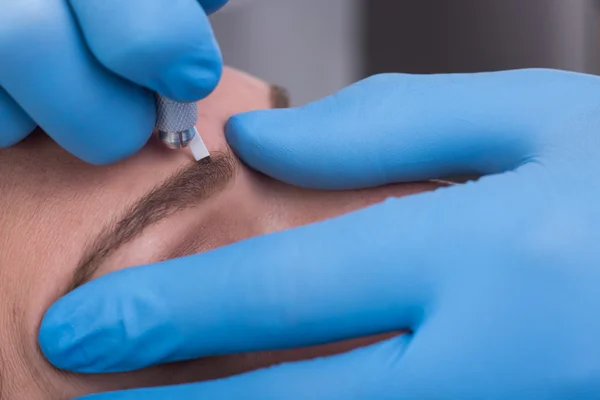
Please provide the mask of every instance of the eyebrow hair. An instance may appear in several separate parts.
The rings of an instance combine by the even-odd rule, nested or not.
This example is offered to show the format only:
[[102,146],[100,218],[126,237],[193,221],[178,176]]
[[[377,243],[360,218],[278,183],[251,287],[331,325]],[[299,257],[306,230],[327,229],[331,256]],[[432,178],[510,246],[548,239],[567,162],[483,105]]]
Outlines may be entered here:
[[291,103],[290,95],[288,90],[280,86],[271,83],[270,88],[270,97],[271,107],[276,109],[281,108],[289,108]]
[[[209,158],[202,160],[187,168],[179,171],[164,181],[139,200],[126,211],[119,221],[114,221],[104,228],[98,236],[91,242],[74,272],[73,277],[65,292],[70,292],[90,280],[104,261],[119,248],[139,236],[145,229],[179,211],[196,206],[200,202],[209,198],[223,190],[235,175],[237,161],[231,152],[221,153],[214,152]],[[275,84],[269,84],[270,104],[272,108],[288,108],[291,102],[288,90]]]
[[72,280],[66,292],[71,291],[90,280],[105,259],[122,246],[130,242],[137,237],[148,227],[170,216],[179,211],[197,206],[200,202],[209,198],[222,191],[233,178],[236,170],[236,161],[231,153],[219,153],[213,152],[212,156],[177,172],[157,186],[127,209],[121,218],[108,224],[92,242],[87,248],[73,275]]

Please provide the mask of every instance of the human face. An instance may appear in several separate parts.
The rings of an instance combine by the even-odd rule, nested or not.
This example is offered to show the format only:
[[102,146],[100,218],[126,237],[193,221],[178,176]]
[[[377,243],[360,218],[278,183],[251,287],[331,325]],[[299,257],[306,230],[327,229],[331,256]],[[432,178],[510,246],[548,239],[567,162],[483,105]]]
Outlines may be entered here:
[[[65,399],[96,392],[136,387],[170,384],[222,377],[288,360],[293,360],[338,352],[377,339],[372,338],[324,347],[292,351],[215,357],[128,373],[97,376],[72,374],[53,368],[43,357],[37,343],[37,331],[45,310],[66,291],[80,284],[116,270],[208,250],[247,238],[336,216],[380,201],[390,196],[401,196],[435,188],[433,183],[406,184],[359,191],[329,192],[300,189],[275,181],[247,168],[229,152],[224,136],[224,124],[231,115],[241,112],[273,107],[273,90],[266,83],[235,70],[225,69],[220,85],[212,95],[198,104],[199,118],[197,127],[213,156],[210,164],[196,164],[188,151],[169,151],[153,138],[138,155],[114,165],[101,167],[86,165],[68,154],[39,131],[13,148],[0,150],[0,279],[0,391],[2,399]],[[275,96],[277,105],[284,105],[282,96]],[[152,207],[168,203],[168,210]],[[180,185],[178,192],[167,185]]]

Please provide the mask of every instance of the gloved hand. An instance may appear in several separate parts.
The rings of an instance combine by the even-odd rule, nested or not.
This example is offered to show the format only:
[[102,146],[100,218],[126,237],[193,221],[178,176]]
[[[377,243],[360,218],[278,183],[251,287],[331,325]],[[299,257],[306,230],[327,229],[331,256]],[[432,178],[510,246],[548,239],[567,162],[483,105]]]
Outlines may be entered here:
[[385,202],[329,221],[253,239],[191,257],[121,271],[88,283],[57,302],[46,314],[40,333],[41,349],[55,366],[79,372],[106,372],[136,369],[153,364],[220,354],[295,347],[408,328],[413,333],[338,356],[288,364],[212,382],[91,396],[93,400],[184,399],[312,400],[357,399],[373,400],[458,399],[520,400],[600,399],[600,179],[600,78],[541,69],[508,72],[435,76],[383,75],[367,79],[331,97],[297,109],[258,111],[233,117],[226,132],[231,145],[249,166],[284,181],[314,188],[348,189],[461,174],[494,174],[479,181]]
[[214,89],[220,77],[222,66],[221,56],[206,15],[224,5],[228,0],[30,0],[26,1],[1,1],[0,6],[0,142],[0,147],[11,146],[25,137],[38,125],[66,150],[89,163],[102,164],[117,161],[138,151],[150,137],[156,120],[153,90],[177,101],[194,101],[204,97]]

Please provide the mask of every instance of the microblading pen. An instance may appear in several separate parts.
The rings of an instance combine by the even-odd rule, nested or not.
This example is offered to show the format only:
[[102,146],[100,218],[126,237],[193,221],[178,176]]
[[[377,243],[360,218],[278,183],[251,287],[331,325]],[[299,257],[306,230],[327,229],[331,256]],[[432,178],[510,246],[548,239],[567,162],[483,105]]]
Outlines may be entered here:
[[190,149],[196,161],[199,161],[210,156],[210,154],[200,135],[195,127],[198,117],[197,106],[195,102],[177,102],[169,99],[159,94],[156,95],[157,109],[157,119],[156,126],[159,137],[166,146],[172,149],[181,149],[189,146]]

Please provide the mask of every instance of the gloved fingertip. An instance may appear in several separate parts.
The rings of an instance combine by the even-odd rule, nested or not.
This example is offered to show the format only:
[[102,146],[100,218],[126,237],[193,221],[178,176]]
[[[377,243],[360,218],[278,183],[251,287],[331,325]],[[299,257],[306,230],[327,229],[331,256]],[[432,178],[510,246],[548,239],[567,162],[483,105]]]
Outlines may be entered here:
[[237,141],[244,146],[251,143],[258,145],[272,141],[284,141],[290,139],[287,135],[290,131],[294,131],[297,127],[296,121],[298,117],[298,109],[292,108],[278,108],[252,111],[240,113],[230,117],[225,126],[225,132],[227,140]]
[[157,76],[157,80],[151,84],[157,92],[170,99],[181,102],[191,102],[200,100],[211,94],[217,86],[221,78],[223,66],[220,54],[209,55],[205,54],[201,59],[199,58],[185,62],[179,63],[173,68],[161,76]]
[[81,360],[74,362],[73,357],[77,355],[72,353],[74,334],[73,326],[69,324],[65,314],[65,310],[61,305],[61,299],[57,303],[50,307],[43,318],[38,335],[38,342],[42,353],[51,364],[60,369],[67,370],[72,370],[79,364],[81,364]]
[[[230,117],[225,126],[225,136],[228,143],[236,154],[245,160],[253,158],[253,155],[258,155],[261,147],[261,141],[268,132],[259,128],[261,124],[261,111],[255,111],[238,114]],[[262,132],[262,135],[257,134]]]
[[115,353],[112,346],[115,330],[107,329],[102,329],[102,312],[97,303],[87,301],[89,293],[78,288],[55,302],[46,312],[43,318],[38,335],[38,342],[42,353],[51,364],[62,370],[84,374],[114,372],[123,372],[118,369],[112,370],[112,357]]
[[302,138],[298,131],[302,129],[295,122],[298,117],[298,109],[284,109],[262,110],[239,114],[230,118],[225,127],[225,135],[229,145],[239,158],[250,167],[274,178],[282,181],[303,187],[310,187],[313,181],[311,177],[313,169],[307,162],[307,153],[312,146],[312,143],[303,143]]
[[[85,36],[86,42],[92,53],[104,67],[131,82],[176,101],[189,102],[200,100],[212,92],[219,82],[222,71],[222,56],[205,11],[201,8],[196,0],[171,2],[167,1],[155,1],[143,6],[142,13],[135,3],[116,0],[71,1],[74,10]],[[206,2],[212,10],[223,5],[223,0]]]
[[12,146],[25,138],[35,129],[36,125],[34,121],[14,102],[2,88],[0,88],[0,148],[8,147]]
[[94,146],[91,141],[84,146],[78,145],[75,148],[67,144],[62,144],[62,146],[74,155],[87,163],[98,166],[106,165],[115,163],[131,157],[142,149],[149,139],[152,133],[152,128],[143,133],[139,132],[126,134],[112,140],[107,143],[102,145],[101,151],[98,146]]
[[114,119],[112,123],[107,126],[91,126],[89,131],[78,132],[68,131],[69,135],[54,136],[50,133],[59,144],[66,150],[78,158],[90,164],[98,166],[112,164],[128,158],[136,154],[146,145],[154,130],[154,120],[142,121],[136,120],[132,116],[130,120],[125,121],[117,115],[113,115]]
[[5,123],[7,122],[0,119],[0,126],[2,130],[0,133],[0,148],[10,147],[16,144],[22,140],[30,134],[36,127],[35,123],[29,121],[25,121],[21,124],[20,121],[10,121],[10,123]]

